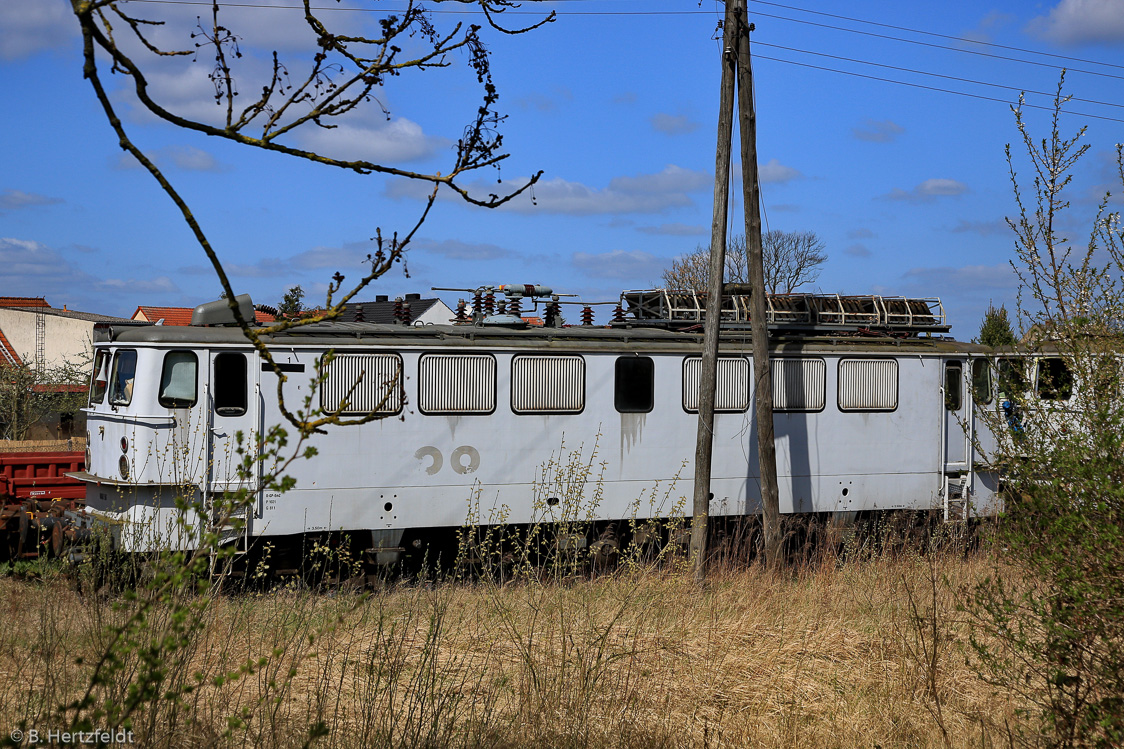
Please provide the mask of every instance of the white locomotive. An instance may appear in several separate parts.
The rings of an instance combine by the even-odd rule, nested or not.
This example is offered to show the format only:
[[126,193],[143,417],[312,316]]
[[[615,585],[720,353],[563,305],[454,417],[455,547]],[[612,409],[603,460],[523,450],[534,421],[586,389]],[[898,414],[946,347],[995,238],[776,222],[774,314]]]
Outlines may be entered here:
[[[490,299],[478,295],[474,320],[461,311],[447,326],[332,321],[296,328],[265,339],[286,376],[285,402],[298,403],[314,390],[319,407],[352,416],[376,410],[385,418],[312,436],[318,456],[290,464],[296,487],[282,494],[267,491],[258,477],[239,478],[236,434],[252,437],[281,422],[274,376],[242,335],[224,301],[197,307],[190,327],[101,325],[96,332],[94,373],[88,415],[87,509],[110,524],[121,547],[131,551],[191,546],[212,498],[242,486],[251,492],[242,547],[264,539],[293,542],[320,532],[358,533],[383,559],[393,559],[409,540],[421,546],[429,535],[474,522],[521,524],[550,520],[563,511],[541,468],[579,449],[595,475],[588,482],[584,518],[607,523],[681,514],[692,488],[703,311],[693,293],[625,292],[611,326],[561,325],[555,296],[548,306],[546,327],[525,327],[517,315],[484,315]],[[960,519],[996,513],[998,475],[985,464],[994,439],[981,418],[981,408],[997,408],[985,347],[950,340],[938,300],[792,295],[770,299],[776,442],[782,513],[849,513],[894,510],[937,510]],[[711,516],[742,516],[761,512],[746,300],[734,295],[724,305],[714,431]],[[550,295],[543,287],[497,287],[511,298]],[[322,385],[314,385],[318,360],[334,351]],[[185,519],[175,499],[195,497]],[[241,299],[251,320],[249,297]]]

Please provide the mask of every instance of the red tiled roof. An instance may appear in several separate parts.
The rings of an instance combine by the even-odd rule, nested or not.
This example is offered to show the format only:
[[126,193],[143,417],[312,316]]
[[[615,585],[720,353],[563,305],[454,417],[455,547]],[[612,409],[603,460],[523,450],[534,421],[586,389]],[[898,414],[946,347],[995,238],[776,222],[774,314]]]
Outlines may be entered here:
[[0,362],[19,366],[18,365],[22,364],[21,358],[4,335],[2,330],[0,330]]
[[45,308],[50,308],[50,305],[41,297],[16,297],[0,296],[0,307],[22,307]]
[[[162,324],[170,326],[190,326],[193,308],[138,306],[138,307],[132,318],[134,320],[146,320],[154,323],[161,319],[165,320]],[[275,316],[255,309],[255,320],[260,323],[270,323],[275,321]]]
[[162,319],[164,325],[173,326],[187,326],[191,323],[192,308],[145,306],[141,305],[131,318],[135,320],[143,320],[154,323]]

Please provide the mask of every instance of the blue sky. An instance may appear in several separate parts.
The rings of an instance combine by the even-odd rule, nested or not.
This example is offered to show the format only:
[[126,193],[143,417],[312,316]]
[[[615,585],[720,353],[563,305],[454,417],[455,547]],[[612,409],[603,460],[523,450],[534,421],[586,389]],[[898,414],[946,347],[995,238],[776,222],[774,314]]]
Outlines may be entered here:
[[[959,339],[974,336],[988,302],[1014,304],[1013,237],[1002,221],[1015,210],[1004,154],[1006,142],[1020,155],[1011,107],[1020,90],[1053,92],[1064,64],[1071,101],[1061,124],[1066,133],[1085,125],[1091,149],[1072,185],[1071,237],[1082,244],[1098,199],[1112,184],[1114,144],[1124,141],[1124,1],[1089,0],[917,3],[791,1],[783,4],[750,1],[763,203],[767,228],[817,232],[830,257],[814,290],[835,293],[940,296]],[[515,38],[486,30],[509,157],[499,175],[510,186],[543,169],[535,195],[496,210],[478,209],[452,197],[439,199],[408,255],[409,279],[398,272],[370,288],[364,297],[484,284],[542,283],[591,301],[614,300],[623,288],[650,288],[671,259],[709,241],[719,74],[716,27],[722,4],[662,0],[572,0],[523,6],[525,11],[556,10],[555,23]],[[82,73],[77,25],[65,0],[4,0],[0,5],[0,71],[7,101],[0,114],[0,295],[34,295],[84,311],[130,315],[139,304],[190,306],[218,297],[219,285],[174,207],[148,174],[125,159]],[[400,179],[357,175],[176,130],[133,107],[121,76],[107,77],[133,139],[160,164],[191,204],[241,292],[275,305],[287,287],[299,283],[315,302],[336,270],[357,278],[376,232],[408,231],[422,208],[418,189]],[[477,90],[463,56],[448,69],[392,79],[379,94],[392,116],[362,115],[336,131],[304,136],[338,153],[370,156],[413,171],[448,169],[452,146],[476,108]],[[306,40],[295,11],[254,5],[297,5],[296,0],[248,0],[223,12],[230,27],[241,36],[248,81],[274,48],[295,61]],[[158,94],[170,105],[209,118],[214,108],[204,58],[152,62]],[[131,2],[132,13],[171,20],[161,37],[182,46],[206,4]],[[364,29],[379,16],[351,8],[401,9],[402,1],[322,0],[329,21]],[[1026,110],[1034,133],[1047,135],[1048,112]],[[440,13],[435,23],[482,22],[479,14]],[[860,77],[854,73],[986,97],[995,101]],[[732,225],[742,231],[741,200],[735,199]],[[481,189],[491,189],[497,174],[480,173]],[[1051,97],[1028,93],[1028,103],[1048,106]]]

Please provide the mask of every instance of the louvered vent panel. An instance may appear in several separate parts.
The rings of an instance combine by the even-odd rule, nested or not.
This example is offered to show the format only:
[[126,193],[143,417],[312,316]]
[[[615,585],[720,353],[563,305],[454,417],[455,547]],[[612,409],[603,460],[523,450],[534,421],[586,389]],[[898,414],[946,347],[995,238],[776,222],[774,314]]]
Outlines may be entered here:
[[[718,363],[715,399],[715,411],[720,412],[743,412],[748,408],[749,388],[749,361],[742,357],[735,358],[719,358]],[[701,359],[697,357],[684,359],[683,380],[683,406],[687,411],[698,412],[698,395],[701,365]]]
[[848,359],[840,362],[839,375],[839,409],[846,411],[862,410],[875,411],[891,411],[897,408],[898,394],[898,369],[896,361],[887,359],[864,360],[856,359]]
[[813,358],[784,358],[772,360],[774,411],[818,411],[824,409],[825,395],[825,380],[826,366],[823,359]]
[[483,355],[430,354],[421,356],[419,363],[419,408],[425,414],[490,414],[495,408],[496,376],[496,364],[493,356]]
[[584,407],[585,361],[580,356],[515,356],[512,365],[512,410],[517,413],[579,413]]
[[393,354],[371,355],[337,355],[327,367],[326,379],[321,388],[320,404],[323,410],[333,412],[346,400],[342,414],[379,413],[396,413],[402,409],[402,395],[401,358]]

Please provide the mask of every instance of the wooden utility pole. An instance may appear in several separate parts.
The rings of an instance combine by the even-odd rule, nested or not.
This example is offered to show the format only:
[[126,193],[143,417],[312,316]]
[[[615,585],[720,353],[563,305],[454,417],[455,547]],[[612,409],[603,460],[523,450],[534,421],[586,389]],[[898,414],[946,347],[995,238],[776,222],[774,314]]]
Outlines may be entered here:
[[771,368],[769,357],[759,202],[755,120],[749,44],[749,30],[744,0],[726,0],[722,53],[722,74],[708,291],[699,387],[699,415],[696,450],[691,553],[692,574],[697,582],[704,581],[709,511],[715,394],[717,382],[717,363],[726,242],[734,80],[736,74],[738,91],[743,192],[751,292],[751,326],[755,382],[754,392],[766,559],[767,566],[777,566],[780,561],[779,495],[777,483]]
[[698,406],[698,423],[695,462],[692,532],[690,553],[692,574],[696,582],[704,581],[709,515],[714,413],[722,288],[724,277],[732,130],[736,68],[737,28],[734,3],[728,0],[726,7],[721,55],[722,75],[717,137],[717,147],[708,286],[702,358],[700,364]]
[[748,266],[751,288],[751,325],[755,406],[766,565],[773,568],[780,566],[781,544],[779,498],[773,416],[774,407],[768,332],[766,295],[764,279],[756,138],[756,120],[754,106],[749,34],[751,28],[746,17],[745,0],[726,0],[734,4],[738,30],[737,43],[738,103],[746,242],[749,255]]

